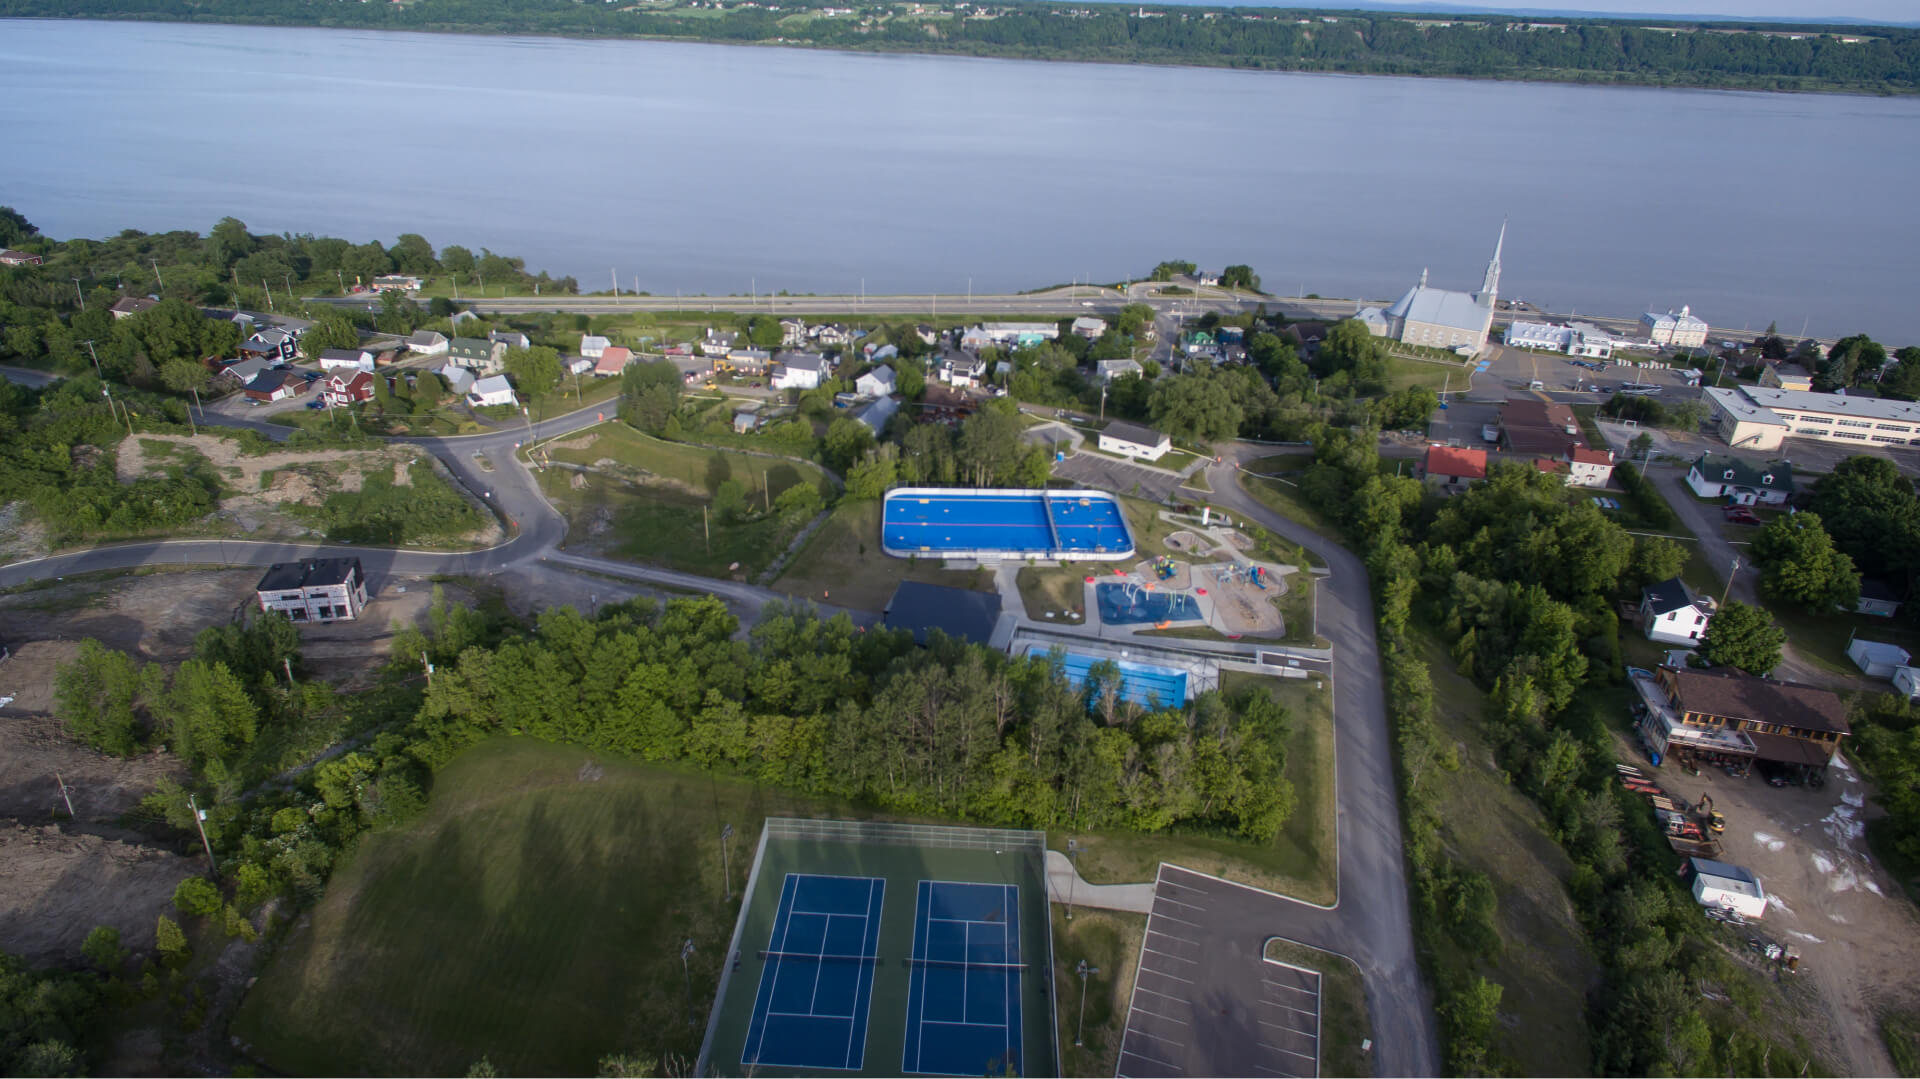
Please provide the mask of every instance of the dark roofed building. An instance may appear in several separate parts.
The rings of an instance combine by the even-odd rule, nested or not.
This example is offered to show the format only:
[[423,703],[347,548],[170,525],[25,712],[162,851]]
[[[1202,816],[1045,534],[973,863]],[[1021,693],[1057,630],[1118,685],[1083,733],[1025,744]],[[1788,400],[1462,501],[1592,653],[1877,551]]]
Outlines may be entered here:
[[925,645],[929,629],[938,629],[952,637],[972,643],[990,644],[1000,619],[1002,597],[996,592],[979,592],[913,581],[903,581],[897,587],[883,614],[883,621],[889,628],[912,630],[916,643]]
[[1739,733],[1752,743],[1756,759],[1808,769],[1824,768],[1830,762],[1842,738],[1850,734],[1846,705],[1835,693],[1813,686],[1755,677],[1730,671],[1661,667],[1656,676],[1682,724]]
[[349,621],[358,618],[367,601],[364,575],[357,557],[308,559],[271,565],[255,587],[262,612],[282,612],[295,623]]
[[1500,414],[1501,442],[1509,452],[1554,458],[1568,451],[1570,438],[1577,442],[1580,437],[1579,423],[1568,405],[1529,398],[1512,398],[1502,406]]
[[109,310],[116,320],[127,318],[153,308],[157,305],[157,301],[147,297],[124,297],[112,304]]

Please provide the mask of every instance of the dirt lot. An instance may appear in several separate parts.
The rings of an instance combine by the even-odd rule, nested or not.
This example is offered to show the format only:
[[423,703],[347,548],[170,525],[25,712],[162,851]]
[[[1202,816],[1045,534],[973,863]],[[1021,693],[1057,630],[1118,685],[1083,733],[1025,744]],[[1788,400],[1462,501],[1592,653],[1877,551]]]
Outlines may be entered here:
[[0,862],[7,870],[0,878],[0,949],[37,961],[76,957],[88,932],[97,925],[112,925],[121,931],[123,944],[132,949],[152,949],[157,915],[168,911],[173,890],[182,879],[201,871],[201,864],[168,851],[82,833],[68,833],[55,826],[28,827],[0,821]]
[[1660,778],[1679,796],[1694,802],[1707,793],[1728,820],[1723,860],[1752,869],[1773,898],[1762,931],[1803,954],[1801,978],[1812,980],[1825,1007],[1829,1042],[1822,1051],[1848,1075],[1886,1075],[1896,1073],[1878,1034],[1877,1015],[1887,1008],[1920,1006],[1920,917],[1893,882],[1869,858],[1862,830],[1869,787],[1856,773],[1836,764],[1824,789],[1774,788],[1758,777],[1738,780],[1708,769],[1698,779],[1667,768]]
[[[225,487],[216,516],[230,523],[235,534],[257,539],[292,538],[314,533],[311,524],[286,512],[288,505],[319,506],[334,492],[362,490],[369,476],[389,477],[397,487],[411,484],[410,465],[431,456],[413,446],[395,444],[372,450],[309,450],[261,455],[243,455],[235,441],[214,435],[192,436],[144,434],[124,439],[118,447],[115,462],[116,474],[122,483],[202,458],[218,473]],[[497,542],[505,535],[491,513],[482,513],[487,525],[483,533],[468,537],[484,546]],[[435,462],[436,470],[445,478],[445,470]]]

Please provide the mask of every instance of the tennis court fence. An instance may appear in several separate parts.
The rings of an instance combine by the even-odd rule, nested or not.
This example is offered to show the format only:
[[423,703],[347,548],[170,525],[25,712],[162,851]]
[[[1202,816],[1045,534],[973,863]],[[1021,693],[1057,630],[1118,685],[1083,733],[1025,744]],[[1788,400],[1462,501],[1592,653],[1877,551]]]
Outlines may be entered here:
[[765,820],[765,834],[772,839],[879,843],[908,846],[1014,851],[1044,855],[1046,848],[1045,833],[1038,831],[854,821],[770,817]]

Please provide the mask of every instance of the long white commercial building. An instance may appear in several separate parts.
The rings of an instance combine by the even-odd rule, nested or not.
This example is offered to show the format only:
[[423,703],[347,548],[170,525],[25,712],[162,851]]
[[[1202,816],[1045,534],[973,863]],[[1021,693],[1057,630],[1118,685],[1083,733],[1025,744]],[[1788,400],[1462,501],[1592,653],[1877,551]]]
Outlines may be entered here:
[[1895,446],[1920,446],[1920,403],[1743,385],[1731,389],[1709,388],[1705,392],[1719,434],[1732,448],[1770,451],[1779,448],[1786,437],[1808,437],[1830,442]]

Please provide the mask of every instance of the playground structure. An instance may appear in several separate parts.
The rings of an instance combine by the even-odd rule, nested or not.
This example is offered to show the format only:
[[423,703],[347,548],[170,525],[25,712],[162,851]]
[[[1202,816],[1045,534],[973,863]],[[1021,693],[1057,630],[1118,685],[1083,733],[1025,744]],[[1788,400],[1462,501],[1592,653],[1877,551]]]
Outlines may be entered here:
[[1121,632],[1205,627],[1229,637],[1281,637],[1287,628],[1276,601],[1291,590],[1290,578],[1300,568],[1250,561],[1243,552],[1254,546],[1249,537],[1235,529],[1219,525],[1205,525],[1177,530],[1160,541],[1170,554],[1153,554],[1129,567],[1100,571],[1086,577],[1086,610],[1092,623]]

